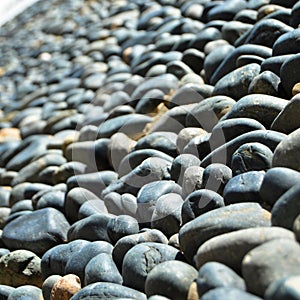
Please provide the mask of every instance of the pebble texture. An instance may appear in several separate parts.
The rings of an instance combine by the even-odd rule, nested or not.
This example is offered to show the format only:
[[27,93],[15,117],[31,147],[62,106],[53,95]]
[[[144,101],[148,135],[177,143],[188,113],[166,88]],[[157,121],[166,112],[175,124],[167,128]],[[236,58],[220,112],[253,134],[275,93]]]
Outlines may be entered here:
[[68,299],[206,299],[299,299],[299,274],[300,208],[299,204],[300,154],[299,107],[300,79],[299,72],[300,2],[296,0],[178,0],[122,0],[116,1],[50,0],[39,1],[0,28],[0,242],[0,299]]

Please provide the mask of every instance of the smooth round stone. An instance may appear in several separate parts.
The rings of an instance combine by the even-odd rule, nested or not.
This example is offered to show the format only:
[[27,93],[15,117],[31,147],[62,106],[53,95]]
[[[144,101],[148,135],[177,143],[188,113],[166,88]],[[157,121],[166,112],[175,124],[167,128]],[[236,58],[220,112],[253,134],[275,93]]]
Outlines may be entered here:
[[[246,39],[244,36],[243,39],[244,39],[243,44],[249,44],[260,45],[272,48],[275,42],[284,34],[291,32],[293,28],[278,20],[274,19],[262,19],[257,22],[250,31],[246,32]],[[239,40],[236,45],[240,45]]]
[[[74,194],[70,192],[73,188],[79,187],[79,189],[85,189],[97,196],[100,197],[103,190],[110,184],[118,179],[118,174],[112,171],[105,170],[107,171],[93,172],[95,173],[80,174],[70,177],[67,181],[67,185],[69,192],[73,195]],[[79,192],[78,188],[76,190],[77,194]],[[70,197],[72,197],[71,194]]]
[[65,193],[61,191],[48,191],[50,192],[46,193],[42,196],[41,196],[36,204],[36,209],[41,209],[45,208],[50,207],[54,208],[64,213],[64,209]]
[[62,277],[56,281],[51,291],[51,299],[55,299],[60,298],[65,299],[69,299],[78,292],[81,288],[81,283],[79,277],[73,274],[69,274]]
[[213,163],[206,167],[203,173],[202,181],[202,185],[201,188],[203,188],[214,191],[221,195],[222,197],[224,188],[229,180],[232,178],[232,170],[228,167],[226,165],[215,163]]
[[229,300],[241,299],[246,300],[262,300],[262,298],[260,298],[252,294],[246,292],[239,289],[228,287],[221,287],[212,290],[203,295],[201,299],[206,300],[212,300],[225,299],[225,298]]
[[22,200],[16,203],[11,207],[11,211],[12,213],[24,210],[33,210],[32,201],[33,200]]
[[110,243],[112,241],[108,235],[107,231],[107,227],[109,220],[113,218],[113,215],[103,213],[101,214],[94,214],[90,216],[76,222],[69,227],[67,234],[68,241],[72,241],[78,239],[83,239],[91,241],[105,241]]
[[182,154],[184,148],[194,137],[199,136],[207,132],[202,129],[197,127],[188,127],[183,129],[178,133],[176,143],[178,153]]
[[188,167],[195,166],[199,166],[200,164],[200,159],[195,156],[191,154],[183,154],[179,155],[173,160],[170,171],[171,177],[171,179],[175,181],[180,185],[182,185],[183,176],[185,171]]
[[[234,20],[237,21],[248,24],[255,24],[257,20],[257,14],[258,14],[256,10],[252,9],[248,8],[250,9],[244,9],[240,11],[235,15]],[[248,2],[248,7],[250,7],[249,4]]]
[[155,296],[148,297],[148,300],[170,300],[170,299],[163,296],[157,295],[153,295]]
[[42,299],[43,295],[42,296],[42,291],[40,288],[30,285],[25,285],[17,288],[8,295],[10,296],[6,299],[9,300],[30,299],[34,300],[38,300]]
[[229,54],[233,52],[234,48],[232,45],[225,44],[215,48],[211,50],[205,58],[203,68],[205,72],[205,78],[210,84],[211,82],[211,77],[218,67],[222,62]]
[[[277,75],[279,78],[280,76],[280,70],[282,65],[285,61],[293,56],[293,54],[287,54],[285,55],[273,56],[265,59],[261,64],[261,72],[268,71],[270,71]],[[279,87],[281,88],[281,84]]]
[[138,140],[138,141],[134,147],[134,150],[147,149],[154,149],[162,152],[173,157],[175,157],[177,154],[176,144],[177,134],[170,132],[153,132]]
[[213,74],[210,81],[210,84],[215,85],[222,77],[236,69],[236,62],[238,58],[242,55],[255,55],[264,58],[264,59],[270,57],[272,54],[272,50],[271,48],[259,45],[255,45],[247,44],[248,45],[243,45],[238,47],[228,55],[223,60]]
[[249,86],[248,90],[250,94],[265,94],[273,96],[278,96],[279,90],[280,78],[274,73],[270,71],[266,71],[262,72],[254,78],[253,79]]
[[196,105],[195,103],[191,104],[177,106],[171,109],[166,112],[163,109],[162,112],[164,113],[157,121],[152,124],[153,127],[150,128],[150,132],[163,131],[168,131],[173,132],[177,134],[184,128],[186,127],[190,127],[186,122],[186,117],[189,112],[191,112]]
[[[270,284],[279,279],[287,276],[300,275],[299,268],[300,258],[299,260],[300,249],[299,244],[295,241],[288,239],[275,239],[259,246],[250,251],[244,258],[242,264],[242,272],[248,291],[256,294],[262,297]],[[259,268],[260,272],[256,272]]]
[[55,274],[60,275],[65,275],[65,266],[71,256],[82,248],[91,242],[84,240],[77,240],[66,244],[62,244],[54,247],[50,249],[42,256],[41,263],[41,267],[42,275],[44,280],[50,276]]
[[[263,144],[268,147],[273,152],[277,146],[277,145],[287,136],[283,134],[275,131],[267,130],[256,130],[251,132],[245,133],[239,136],[219,147],[214,150],[205,157],[203,159],[200,165],[202,167],[206,167],[213,162],[218,163],[226,164],[227,166],[231,166],[232,155],[238,148],[244,144],[248,143],[257,142]],[[273,158],[274,161],[274,155]]]
[[209,291],[217,288],[226,287],[236,288],[241,290],[245,290],[245,283],[243,279],[236,273],[231,269],[225,265],[217,262],[208,262],[203,265],[200,269],[198,274],[197,283],[197,290],[200,297]]
[[113,243],[115,243],[121,238],[130,235],[138,233],[139,229],[139,225],[137,221],[137,220],[130,216],[126,215],[120,215],[118,216],[110,219],[107,225],[107,232]]
[[266,172],[260,190],[260,196],[263,200],[263,201],[272,207],[283,194],[287,191],[294,185],[298,183],[300,179],[300,172],[296,171],[289,168],[281,167],[274,167]]
[[3,300],[7,300],[9,296],[15,289],[15,288],[5,285],[0,285],[0,299]]
[[264,298],[267,300],[282,300],[287,299],[296,300],[300,299],[300,295],[299,284],[300,277],[299,275],[297,276],[289,276],[285,278],[280,279],[271,284],[267,289],[265,293]]
[[192,49],[188,49],[183,52],[182,62],[183,62],[187,65],[197,74],[199,74],[202,69],[204,61],[205,56],[204,53],[196,49],[190,48]]
[[138,150],[135,150],[129,153],[120,161],[118,169],[118,173],[120,177],[125,175],[129,173],[144,162],[147,158],[151,157],[155,157],[163,159],[169,161],[170,163],[173,161],[173,157],[161,151],[154,149],[142,149]]
[[155,181],[144,185],[139,191],[137,195],[137,205],[138,203],[137,211],[138,219],[139,223],[147,223],[151,222],[151,221],[156,204],[157,201],[160,197],[169,193],[175,193],[181,195],[182,190],[180,185],[173,181],[163,180]]
[[181,82],[182,86],[173,94],[166,104],[167,107],[173,107],[177,106],[190,104],[197,103],[206,98],[211,97],[213,89],[213,86],[204,83],[203,77],[194,73],[190,73],[181,78]]
[[245,66],[249,64],[255,63],[261,65],[261,63],[265,60],[259,56],[255,55],[241,55],[236,61],[236,67],[239,68]]
[[122,277],[117,268],[113,260],[111,255],[106,253],[100,253],[91,259],[88,263],[85,268],[85,286],[86,286],[93,283],[100,282],[109,282],[116,283],[121,285],[123,281]]
[[166,236],[160,231],[156,229],[151,229],[143,231],[139,233],[121,238],[116,244],[114,248],[112,253],[114,261],[120,270],[122,268],[122,264],[125,256],[128,251],[136,245],[147,242],[153,242],[157,243],[168,244],[168,240]]
[[118,172],[120,165],[120,163],[124,157],[130,153],[134,147],[136,143],[135,141],[131,139],[126,135],[123,133],[119,132],[115,134],[110,138],[111,143],[110,144],[110,149],[109,155],[110,163],[114,170]]
[[79,162],[74,161],[72,162],[67,162],[67,163],[60,166],[56,169],[54,174],[53,175],[53,179],[55,183],[55,184],[60,183],[65,183],[69,177],[76,175],[80,175],[85,173],[87,168],[88,167],[84,164]]
[[235,15],[235,14],[244,9],[247,7],[247,2],[243,0],[229,0],[231,1],[227,1],[227,3],[221,3],[217,5],[209,11],[207,15],[208,21],[215,20],[224,20],[229,21],[233,19]]
[[[188,262],[192,263],[194,255],[196,254],[197,250],[203,243],[212,238],[221,234],[243,229],[254,227],[259,227],[270,226],[270,221],[271,217],[270,213],[263,209],[262,209],[260,205],[256,203],[240,203],[219,208],[206,213],[189,222],[181,227],[179,234],[180,247]],[[193,245],[189,242],[193,240]]]
[[277,56],[289,54],[297,54],[298,52],[298,39],[300,35],[300,29],[298,28],[297,28],[280,36],[276,41],[273,46],[273,56]]
[[97,214],[108,213],[108,211],[103,200],[97,199],[93,200],[89,200],[82,204],[78,212],[78,220],[80,220],[90,216],[94,214]]
[[133,217],[136,218],[137,204],[136,197],[133,195],[129,193],[125,193],[121,195],[115,192],[111,192],[106,195],[105,196],[103,201],[104,201],[105,208],[111,213],[115,215],[128,215]]
[[141,99],[139,99],[135,109],[136,113],[143,114],[154,114],[157,109],[158,105],[164,102],[165,93],[162,91],[158,89],[152,89],[147,92],[143,95]]
[[187,74],[191,73],[193,72],[191,68],[183,62],[179,60],[177,62],[176,60],[174,61],[168,62],[166,72],[172,74],[173,74],[179,79],[180,79]]
[[254,202],[263,203],[259,193],[260,189],[264,176],[264,172],[256,171],[248,171],[250,172],[243,173],[235,176],[229,181],[225,187],[223,196],[225,201],[226,205],[243,202]]
[[[64,204],[64,208],[65,214],[68,220],[72,223],[76,222],[78,219],[78,213],[80,208],[85,202],[89,200],[98,199],[98,197],[88,190],[85,189],[80,187],[76,187],[72,189],[66,194]],[[76,181],[76,175],[73,180]],[[70,182],[72,178],[73,177],[71,177]]]
[[30,182],[37,182],[39,173],[46,167],[49,166],[59,166],[65,163],[66,163],[66,159],[61,155],[50,154],[46,154],[46,155],[36,160],[35,160],[24,167],[20,170],[19,170],[18,174],[11,182],[12,186],[25,182],[29,181]]
[[181,223],[181,209],[183,202],[183,200],[179,194],[173,193],[169,193],[159,197],[156,202],[151,221],[151,228],[160,230],[162,232],[168,237],[172,236],[179,231]]
[[280,77],[282,85],[284,89],[288,96],[291,96],[294,85],[300,81],[300,77],[298,73],[295,71],[295,67],[296,69],[299,67],[300,61],[300,54],[296,54],[289,58],[282,64],[282,65],[280,69]]
[[200,127],[207,131],[207,132],[211,132],[212,128],[218,123],[219,119],[220,119],[237,103],[233,99],[227,96],[213,96],[202,101],[196,105],[192,111],[187,114],[186,121],[186,126],[191,127]]
[[197,271],[191,266],[186,263],[179,261],[171,260],[173,261],[169,261],[163,262],[153,268],[148,275],[146,280],[145,289],[146,295],[149,297],[158,294],[167,297],[171,299],[187,299],[189,288],[192,283],[197,277]]
[[272,163],[272,167],[285,167],[290,168],[295,170],[299,170],[300,168],[300,159],[297,153],[299,153],[300,143],[300,129],[297,129],[291,133],[279,143],[274,152],[273,160]]
[[248,143],[241,146],[234,152],[232,156],[231,167],[233,174],[236,175],[251,171],[266,171],[271,168],[272,164],[273,152],[266,146],[262,144],[258,143]]
[[251,250],[271,240],[278,239],[289,239],[294,240],[295,238],[292,231],[279,227],[257,227],[255,228],[241,229],[234,232],[225,233],[210,239],[200,246],[195,259],[197,268],[200,269],[205,263],[213,261],[218,262],[228,266],[229,267],[239,274],[241,274],[242,261],[245,255]]
[[221,38],[222,37],[221,33],[217,28],[209,27],[208,28],[204,28],[197,33],[195,37],[190,42],[188,46],[188,48],[194,48],[200,51],[204,51],[204,47],[208,42],[216,40]]
[[58,275],[54,275],[50,276],[43,282],[42,289],[43,296],[44,300],[50,300],[51,295],[51,291],[53,287],[58,280],[62,278],[62,276]]
[[36,286],[41,287],[42,283],[42,277],[40,263],[40,259],[37,255],[30,251],[24,250],[17,250],[4,255],[0,259],[0,280],[1,284],[10,286],[17,287],[24,285],[32,285]]
[[251,82],[260,72],[260,67],[257,63],[252,63],[237,69],[229,73],[220,79],[216,84],[212,95],[224,95],[232,98],[238,100],[248,94],[248,89]]
[[271,221],[273,226],[280,226],[292,230],[294,222],[300,213],[300,207],[297,200],[299,196],[300,190],[300,185],[297,183],[289,189],[277,200],[272,209],[271,214],[272,212],[272,217]]
[[123,261],[122,268],[122,276],[124,281],[123,283],[124,285],[135,289],[141,291],[145,291],[145,285],[146,279],[150,271],[156,266],[166,261],[170,260],[174,260],[180,256],[180,252],[175,248],[171,246],[163,244],[150,242],[146,242],[137,245],[130,249],[126,254]]
[[232,119],[224,120],[220,120],[217,125],[213,127],[211,135],[209,141],[212,149],[216,149],[216,148],[245,133],[256,130],[263,130],[266,128],[257,121],[253,119],[247,118],[234,118]]
[[[163,64],[159,64],[152,66],[147,72],[144,76],[148,78],[150,77],[154,77],[159,76],[166,73],[166,68],[168,68],[164,65]],[[166,41],[167,44],[171,43],[168,41]],[[164,46],[163,44],[162,46]]]
[[185,224],[190,221],[193,220],[199,216],[204,214],[215,209],[225,206],[222,196],[215,192],[211,190],[205,189],[200,189],[202,190],[197,190],[189,194],[185,200],[182,206],[181,213],[182,220],[182,224]]
[[111,254],[113,247],[112,245],[104,241],[96,241],[83,246],[82,248],[72,254],[69,258],[65,266],[64,274],[73,274],[77,275],[80,279],[82,283],[84,282],[85,274],[85,268],[91,259],[97,255],[101,253],[104,253]]
[[300,9],[300,5],[297,1],[293,7],[292,8],[291,16],[290,21],[290,25],[295,28],[297,28],[299,24],[299,17]]
[[222,34],[223,38],[231,44],[234,44],[235,41],[246,32],[251,30],[251,29],[253,26],[249,24],[240,22],[238,21],[232,21],[225,23],[222,27]]
[[73,296],[70,300],[81,300],[86,299],[86,300],[95,298],[101,300],[112,298],[113,299],[121,299],[125,297],[129,299],[146,300],[147,298],[145,294],[125,286],[114,283],[100,282],[96,282],[98,283],[91,284],[85,287]]
[[203,176],[204,168],[195,166],[194,166],[187,168],[185,172],[184,173],[182,185],[182,197],[184,198],[188,196],[191,193],[195,191],[200,189],[202,185]]
[[126,92],[122,91],[118,91],[110,95],[109,101],[106,101],[103,106],[104,111],[107,112],[108,112],[117,107],[123,105],[130,103],[130,98],[128,94]]
[[226,120],[228,119],[245,117],[254,119],[258,121],[267,128],[269,128],[274,120],[280,112],[288,103],[288,101],[283,99],[272,96],[261,94],[254,94],[252,95],[248,95],[242,98],[234,105],[230,111],[222,120]]
[[[67,233],[70,226],[63,214],[54,208],[47,208],[35,211],[20,217],[12,221],[4,227],[2,237],[3,242],[11,249],[26,249],[38,254],[44,254],[49,249],[67,240]],[[38,235],[35,233],[37,232],[41,233]]]
[[102,138],[95,141],[77,142],[72,143],[66,147],[64,155],[70,161],[77,161],[87,165],[89,172],[93,172],[102,170],[106,170],[110,168],[108,157],[108,152],[110,141],[110,139]]

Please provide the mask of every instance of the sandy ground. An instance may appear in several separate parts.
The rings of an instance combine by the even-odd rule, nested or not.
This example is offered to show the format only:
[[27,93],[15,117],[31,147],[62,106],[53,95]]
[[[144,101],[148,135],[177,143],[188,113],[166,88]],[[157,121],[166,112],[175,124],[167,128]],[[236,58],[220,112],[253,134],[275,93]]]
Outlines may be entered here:
[[[39,0],[0,0],[0,26],[1,26],[14,17],[20,13],[29,6],[38,1]],[[45,1],[47,0],[42,0]]]

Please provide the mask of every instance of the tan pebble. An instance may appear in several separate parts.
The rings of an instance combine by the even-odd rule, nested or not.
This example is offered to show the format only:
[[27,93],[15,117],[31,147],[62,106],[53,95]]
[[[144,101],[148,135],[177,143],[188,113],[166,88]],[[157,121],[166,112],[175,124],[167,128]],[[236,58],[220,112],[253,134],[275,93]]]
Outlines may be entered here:
[[74,295],[81,289],[81,285],[80,278],[77,276],[73,274],[68,274],[63,277],[56,282],[52,288],[50,300],[68,300]]
[[193,282],[190,286],[188,293],[187,300],[198,300],[199,298],[197,288],[197,283],[195,282]]
[[300,93],[300,83],[296,83],[293,88],[292,91],[293,96],[295,96],[295,95]]
[[17,128],[4,128],[0,130],[0,142],[2,142],[10,140],[20,140],[21,138],[20,134],[20,130]]

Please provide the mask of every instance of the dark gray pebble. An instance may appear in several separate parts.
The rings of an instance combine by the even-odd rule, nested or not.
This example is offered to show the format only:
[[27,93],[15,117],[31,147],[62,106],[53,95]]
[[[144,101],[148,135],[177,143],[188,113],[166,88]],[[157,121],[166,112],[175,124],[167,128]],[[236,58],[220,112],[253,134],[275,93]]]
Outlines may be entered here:
[[145,291],[145,285],[146,279],[150,271],[156,266],[163,262],[170,260],[174,260],[180,256],[180,252],[175,248],[171,246],[159,243],[150,242],[146,242],[137,245],[130,249],[126,254],[123,261],[122,268],[122,276],[124,281],[123,283],[124,285],[141,291]]
[[182,224],[185,224],[190,221],[193,220],[199,216],[208,212],[215,209],[225,206],[222,196],[215,192],[211,190],[207,189],[200,189],[190,193],[184,201],[181,211],[182,220]]
[[214,289],[223,287],[240,289],[241,290],[245,290],[245,283],[243,279],[236,273],[231,269],[225,265],[217,262],[208,262],[203,265],[200,269],[198,274],[197,283],[197,289],[199,297],[200,297],[209,291]]
[[172,260],[170,261],[162,262],[153,268],[148,275],[146,280],[145,289],[146,294],[148,297],[154,295],[160,295],[165,296],[171,299],[177,300],[182,299],[187,299],[188,294],[190,286],[197,276],[197,271],[191,266],[186,263],[179,261]]
[[79,250],[71,255],[66,263],[64,273],[67,274],[73,274],[77,275],[80,279],[83,284],[85,281],[85,268],[90,261],[90,260],[96,256],[101,253],[104,253],[111,254],[113,247],[112,245],[104,241],[97,241],[88,244],[84,246]]
[[10,296],[6,299],[8,300],[12,300],[25,299],[39,300],[43,297],[42,292],[43,291],[39,288],[31,285],[25,285],[17,288],[8,295]]
[[233,300],[237,299],[250,300],[262,300],[262,298],[260,298],[254,295],[236,288],[226,287],[225,288],[221,287],[212,290],[203,295],[204,296],[200,299],[207,300],[215,300],[222,299]]
[[241,146],[234,152],[232,156],[231,167],[233,174],[235,175],[243,173],[250,171],[266,171],[271,168],[272,164],[273,152],[266,146],[262,144],[258,143],[248,143]]
[[91,284],[87,286],[74,295],[70,300],[81,300],[85,299],[87,300],[92,298],[96,298],[100,300],[103,299],[103,300],[111,298],[117,299],[121,299],[125,297],[129,299],[146,300],[147,298],[145,294],[130,288],[114,283],[100,282],[96,282],[98,283]]
[[[4,228],[2,238],[5,244],[11,249],[26,249],[38,254],[44,254],[49,249],[67,240],[67,232],[69,228],[69,224],[62,213],[53,208],[47,208],[35,211],[20,217],[8,223]],[[36,235],[36,231],[41,234]]]
[[85,268],[85,274],[84,278],[86,286],[97,282],[109,282],[116,283],[121,285],[123,281],[122,277],[117,268],[110,254],[106,253],[100,253],[92,258],[88,263]]

